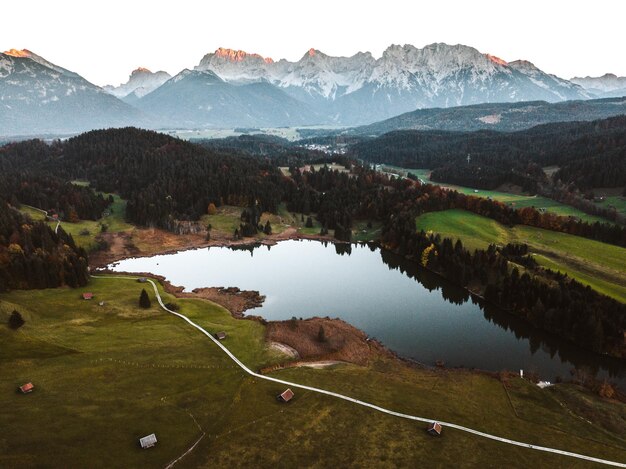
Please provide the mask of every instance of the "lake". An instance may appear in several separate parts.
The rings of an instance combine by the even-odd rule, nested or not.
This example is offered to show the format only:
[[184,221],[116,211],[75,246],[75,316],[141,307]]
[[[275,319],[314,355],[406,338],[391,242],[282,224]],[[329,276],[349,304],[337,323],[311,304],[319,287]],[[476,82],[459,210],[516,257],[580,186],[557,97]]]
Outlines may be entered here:
[[112,265],[111,270],[123,272],[150,272],[167,278],[172,284],[184,286],[186,291],[201,287],[219,286],[255,290],[266,296],[263,306],[247,312],[271,320],[280,320],[318,316],[339,317],[376,338],[400,355],[430,366],[440,359],[449,367],[464,367],[495,371],[505,370],[535,372],[544,380],[554,380],[558,375],[569,380],[571,370],[576,368],[601,378],[609,377],[623,388],[626,383],[626,371],[623,361],[595,354],[532,327],[510,314],[472,297],[468,292],[393,254],[371,245],[339,244],[295,240],[281,242],[274,246],[214,247],[143,258],[126,259]]

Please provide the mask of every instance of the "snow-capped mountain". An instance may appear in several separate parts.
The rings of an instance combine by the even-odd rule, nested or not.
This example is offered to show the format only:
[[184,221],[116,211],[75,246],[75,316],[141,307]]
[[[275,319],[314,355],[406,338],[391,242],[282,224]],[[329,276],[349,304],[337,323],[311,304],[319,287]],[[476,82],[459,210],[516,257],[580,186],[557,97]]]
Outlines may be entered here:
[[581,86],[590,92],[595,94],[600,97],[617,97],[626,96],[626,77],[619,77],[614,74],[608,73],[600,77],[573,77],[570,81]]
[[171,78],[170,74],[164,71],[151,72],[148,68],[139,67],[132,72],[127,82],[115,87],[111,85],[104,86],[104,89],[111,94],[127,102],[131,103],[153,91]]
[[69,133],[97,128],[135,124],[147,124],[140,112],[107,93],[78,75],[55,65],[27,50],[18,51],[11,50],[0,54],[0,134],[5,135],[39,134],[46,133]]
[[195,68],[198,71],[212,71],[223,79],[231,82],[242,83],[253,81],[266,80],[270,80],[269,69],[266,67],[274,62],[271,58],[265,58],[258,54],[254,53],[250,54],[245,51],[219,48],[213,53],[206,54]]
[[369,53],[359,53],[350,57],[332,57],[312,48],[297,62],[277,61],[254,54],[222,48],[204,57],[195,70],[210,70],[227,82],[242,83],[265,81],[283,89],[294,98],[306,103],[330,121],[348,125],[375,121],[415,109],[434,107],[446,107],[489,102],[511,102],[537,100],[553,102],[571,99],[588,99],[593,96],[580,86],[546,73],[526,61],[507,62],[464,45],[450,45],[438,43],[420,49],[410,45],[391,45],[378,60]]
[[152,92],[137,101],[136,105],[146,113],[156,116],[166,116],[172,125],[189,128],[206,127],[228,127],[249,126],[272,127],[299,125],[304,125],[322,120],[306,104],[296,100],[277,87],[264,80],[245,84],[227,82],[209,70],[190,70],[186,69]]
[[12,50],[0,55],[0,133],[69,132],[114,125],[140,125],[154,127],[257,127],[338,124],[348,126],[372,123],[418,109],[443,108],[484,103],[512,103],[526,101],[560,102],[566,100],[585,100],[595,97],[595,93],[577,84],[546,73],[527,61],[508,62],[467,46],[438,43],[419,48],[409,45],[390,45],[378,59],[368,52],[361,52],[349,57],[333,57],[311,48],[298,61],[274,60],[257,54],[222,48],[205,55],[193,70],[186,69],[175,76],[140,68],[132,72],[127,83],[105,90],[27,50]]

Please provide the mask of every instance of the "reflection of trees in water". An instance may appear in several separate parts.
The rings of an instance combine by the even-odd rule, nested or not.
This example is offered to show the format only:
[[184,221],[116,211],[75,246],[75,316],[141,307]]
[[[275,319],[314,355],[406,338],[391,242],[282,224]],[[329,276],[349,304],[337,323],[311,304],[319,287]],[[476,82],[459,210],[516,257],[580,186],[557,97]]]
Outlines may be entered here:
[[335,250],[338,255],[342,255],[347,254],[348,256],[351,255],[352,251],[352,245],[349,243],[335,243]]
[[380,249],[380,251],[383,262],[389,266],[390,270],[398,270],[405,275],[416,280],[429,291],[440,290],[443,298],[452,304],[461,305],[469,300],[470,296],[468,291],[447,281],[438,275],[428,270],[421,268],[416,262],[412,262],[392,252]]
[[[251,243],[253,244],[248,244],[234,245],[228,246],[228,250],[229,249],[233,251],[246,251],[250,252],[252,258],[253,256],[253,251],[258,248],[262,247],[261,243]],[[271,246],[267,246],[269,252]]]
[[[617,358],[601,356],[581,349],[570,343],[545,332],[537,329],[523,320],[500,309],[496,306],[470,294],[467,290],[452,284],[440,276],[423,268],[416,263],[394,253],[381,249],[380,251],[383,262],[392,270],[398,270],[405,275],[417,281],[430,292],[437,290],[441,292],[442,298],[453,304],[462,305],[471,299],[472,303],[481,307],[485,319],[497,325],[506,331],[511,331],[518,340],[528,340],[530,352],[534,355],[540,348],[552,358],[558,355],[561,362],[570,362],[578,369],[585,369],[590,375],[597,375],[602,369],[606,370],[611,377],[617,377],[624,372],[624,363]],[[376,250],[375,246],[369,245],[371,251]]]
[[489,303],[476,299],[476,303],[481,306],[485,318],[502,328],[513,333],[518,340],[524,339],[528,340],[530,350],[533,355],[540,349],[553,358],[558,355],[561,362],[570,362],[578,369],[584,369],[594,376],[603,369],[612,377],[617,377],[624,372],[624,363],[617,358],[599,355],[581,349],[570,343],[543,331],[539,330],[517,317],[504,311]]

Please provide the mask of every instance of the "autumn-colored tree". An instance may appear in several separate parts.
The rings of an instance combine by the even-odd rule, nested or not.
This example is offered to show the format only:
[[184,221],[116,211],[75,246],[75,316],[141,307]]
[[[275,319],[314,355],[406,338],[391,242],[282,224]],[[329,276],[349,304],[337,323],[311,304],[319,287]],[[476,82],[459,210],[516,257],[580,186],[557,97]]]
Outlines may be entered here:
[[217,209],[214,203],[209,203],[207,209],[208,216],[209,215],[214,215],[217,213]]

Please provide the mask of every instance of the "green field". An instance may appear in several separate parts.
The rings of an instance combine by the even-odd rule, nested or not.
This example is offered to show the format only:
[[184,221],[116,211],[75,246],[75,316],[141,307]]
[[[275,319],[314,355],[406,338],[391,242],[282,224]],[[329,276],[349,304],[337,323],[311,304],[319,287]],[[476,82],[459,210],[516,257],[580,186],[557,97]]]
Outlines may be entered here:
[[604,208],[609,208],[614,207],[617,212],[621,214],[626,216],[626,196],[606,196],[603,201],[599,202],[595,204]]
[[[264,226],[267,221],[270,221],[273,234],[278,234],[283,232],[287,229],[293,227],[299,232],[305,234],[320,234],[321,226],[312,213],[313,224],[313,228],[306,228],[305,224],[307,216],[305,214],[303,222],[303,214],[297,213],[290,213],[286,208],[284,203],[279,206],[276,214],[265,212],[260,216],[260,224]],[[235,229],[240,228],[241,220],[242,207],[224,205],[218,208],[216,214],[212,215],[206,215],[202,217],[202,222],[212,226],[212,233],[227,237],[232,236]],[[265,237],[264,233],[259,233],[257,237],[261,239]]]
[[[114,199],[113,203],[108,207],[109,215],[103,217],[96,221],[88,220],[82,220],[76,223],[65,222],[61,222],[61,227],[69,234],[71,234],[76,244],[90,251],[97,247],[96,236],[101,233],[102,225],[106,225],[108,232],[119,232],[131,230],[133,226],[125,221],[126,201],[115,194],[102,194],[106,197],[112,195]],[[24,205],[22,205],[19,210],[29,215],[35,220],[42,220],[45,218],[42,212]],[[56,228],[57,221],[47,221],[52,230]]]
[[[297,233],[304,235],[319,235],[322,227],[313,213],[310,214],[313,223],[313,227],[306,227],[306,221],[308,216],[301,213],[293,213],[288,211],[284,203],[279,205],[278,209],[276,214],[266,212],[261,215],[261,225],[264,225],[269,220],[272,227],[272,234],[278,234],[282,233],[289,228],[294,228]],[[201,222],[207,224],[211,223],[212,229],[212,235],[219,235],[225,237],[231,237],[235,229],[239,227],[241,220],[242,207],[224,205],[218,208],[216,214],[212,215],[203,215]],[[381,228],[381,223],[375,223],[371,228],[367,228],[367,221],[357,221],[353,228],[353,241],[368,241],[376,239],[380,236]],[[265,238],[264,233],[260,233],[256,236],[259,240]],[[329,236],[333,237],[333,230],[330,230]]]
[[431,170],[425,169],[410,169],[395,167],[390,167],[416,175],[420,179],[427,183],[439,185],[439,186],[452,189],[464,194],[487,198],[502,202],[515,208],[534,207],[538,209],[542,209],[563,216],[574,216],[591,223],[598,221],[602,223],[610,222],[602,217],[587,214],[576,208],[560,203],[548,198],[540,196],[535,196],[497,191],[482,190],[450,184],[431,182],[430,177]]
[[537,261],[544,266],[563,272],[605,294],[626,303],[626,249],[616,246],[572,235],[521,225],[510,228],[506,227],[491,219],[462,210],[448,210],[446,211],[426,213],[416,220],[416,229],[440,233],[443,237],[460,238],[468,249],[484,249],[490,244],[503,245],[512,242],[519,242],[528,244]]
[[[0,323],[16,308],[22,312],[27,324],[15,332],[0,324],[0,428],[9,430],[0,432],[0,467],[88,467],[161,468],[187,451],[205,433],[197,447],[176,467],[414,467],[426,463],[440,467],[488,465],[492,467],[589,467],[586,462],[498,443],[444,427],[442,438],[428,437],[422,424],[393,417],[334,398],[296,389],[296,399],[283,406],[274,397],[285,387],[244,375],[210,340],[178,318],[155,307],[144,311],[136,306],[142,285],[131,280],[94,279],[87,288],[12,292],[0,296]],[[389,360],[378,360],[365,367],[345,365],[323,370],[300,368],[280,371],[273,375],[334,390],[399,411],[451,421],[502,436],[619,461],[626,461],[626,413],[624,404],[601,400],[571,385],[560,385],[544,390],[517,378],[511,378],[506,388],[498,379],[468,371],[420,370]],[[212,332],[224,330],[229,334],[224,343],[252,369],[283,358],[264,347],[264,327],[257,322],[233,319],[225,309],[202,300],[175,300],[163,293],[164,301],[176,301],[182,313]],[[153,449],[140,450],[137,438],[155,432],[159,441]],[[35,383],[35,391],[27,396],[16,393],[17,386],[29,381]],[[81,300],[80,292],[93,291],[94,301]]]

